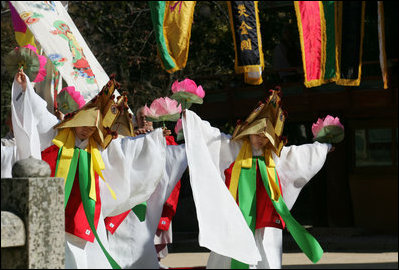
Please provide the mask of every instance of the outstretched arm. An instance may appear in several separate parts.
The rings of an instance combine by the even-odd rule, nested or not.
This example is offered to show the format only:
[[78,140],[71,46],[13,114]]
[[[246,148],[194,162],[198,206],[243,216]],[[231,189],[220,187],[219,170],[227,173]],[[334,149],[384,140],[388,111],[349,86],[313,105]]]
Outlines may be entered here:
[[103,213],[105,217],[118,215],[149,199],[149,198],[154,191],[164,174],[166,158],[166,142],[161,129],[158,129],[145,135],[141,135],[134,137],[119,138],[112,141],[106,150],[102,151],[102,157],[105,167],[103,174],[105,180],[115,193],[116,199],[112,198],[110,191],[103,180],[100,180],[101,189],[101,197],[103,208]]
[[301,190],[318,172],[323,166],[325,162],[327,154],[333,147],[329,144],[314,142],[316,143],[296,146],[283,147],[279,158],[275,156],[276,169],[280,178],[283,197],[288,209],[291,209],[295,202]]
[[166,157],[165,172],[164,176],[167,180],[167,187],[166,194],[164,200],[166,201],[172,192],[175,187],[177,183],[181,178],[183,174],[187,167],[187,158],[184,144],[179,145],[168,145],[166,149]]
[[17,159],[23,159],[32,156],[38,159],[41,159],[41,151],[51,145],[51,141],[55,135],[55,131],[52,127],[58,122],[56,117],[47,110],[47,103],[40,96],[36,94],[28,78],[21,69],[16,75],[12,87],[12,101],[11,105],[13,129],[17,147]]

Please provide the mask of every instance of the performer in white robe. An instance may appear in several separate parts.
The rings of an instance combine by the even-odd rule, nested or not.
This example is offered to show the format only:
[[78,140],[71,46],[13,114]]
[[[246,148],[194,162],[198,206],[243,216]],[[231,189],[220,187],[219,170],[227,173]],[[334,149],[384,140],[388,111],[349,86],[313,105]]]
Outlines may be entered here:
[[158,269],[160,267],[156,250],[154,244],[154,238],[162,212],[163,206],[169,196],[187,167],[187,162],[184,145],[167,146],[166,172],[154,192],[150,197],[147,203],[146,213],[144,221],[140,221],[136,214],[131,210],[126,217],[113,234],[108,231],[109,246],[112,253],[122,268],[127,269]]
[[[165,141],[160,128],[145,136],[119,138],[112,140],[105,150],[100,148],[101,157],[106,168],[102,171],[105,180],[117,195],[115,200],[104,180],[99,180],[101,203],[101,210],[97,230],[98,235],[105,249],[109,250],[104,221],[104,217],[117,215],[124,212],[138,204],[147,201],[165,175],[166,161],[166,153],[174,150],[167,150]],[[12,119],[16,143],[15,149],[1,153],[3,160],[11,160],[10,156],[14,150],[17,156],[16,160],[23,159],[31,156],[41,159],[41,152],[51,145],[57,131],[52,128],[58,122],[55,116],[48,112],[46,108],[46,102],[39,97],[34,91],[27,76],[25,76],[26,82],[26,91],[23,91],[21,84],[14,81],[12,88]],[[95,238],[93,242],[88,241],[66,232],[66,268],[111,268],[110,264]],[[82,141],[75,137],[75,146],[84,149],[88,143],[87,139]],[[178,162],[171,159],[181,155],[172,155],[168,157],[170,163]]]
[[[173,155],[177,156],[166,160],[166,172],[154,192],[146,203],[146,211],[143,221],[132,211],[113,217],[107,217],[105,221],[107,230],[110,249],[120,266],[125,269],[141,269],[160,268],[159,260],[159,256],[154,245],[154,237],[156,238],[157,227],[166,201],[187,167],[187,161],[185,153],[185,146],[184,145],[169,145],[167,148],[167,157]],[[153,131],[152,122],[146,121],[142,112],[143,106],[136,113],[138,128],[135,132],[143,132],[143,134]],[[170,130],[164,130],[164,135],[167,143],[175,140],[169,136]],[[171,238],[171,232],[167,235]],[[173,163],[169,161],[180,161]]]
[[[282,229],[273,227],[266,227],[258,229],[253,233],[247,224],[235,200],[226,187],[224,172],[237,157],[243,144],[240,140],[232,140],[231,136],[220,132],[219,129],[213,127],[190,110],[186,110],[183,120],[183,126],[187,157],[190,170],[190,181],[196,208],[199,227],[199,245],[210,249],[211,253],[208,261],[207,268],[231,268],[231,258],[249,265],[249,268],[281,268],[282,254]],[[331,145],[316,143],[297,146],[282,147],[280,157],[273,153],[272,157],[280,179],[281,192],[287,208],[291,209],[304,185],[322,168]],[[264,154],[252,152],[253,156]]]

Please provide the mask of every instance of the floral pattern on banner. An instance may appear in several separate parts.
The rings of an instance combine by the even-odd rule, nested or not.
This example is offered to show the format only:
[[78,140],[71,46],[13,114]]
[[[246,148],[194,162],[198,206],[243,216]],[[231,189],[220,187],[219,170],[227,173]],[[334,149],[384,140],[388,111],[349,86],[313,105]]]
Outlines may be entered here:
[[57,12],[58,15],[58,13],[56,9],[55,1],[33,1],[27,4],[30,5],[32,7],[40,9],[47,11]]
[[[60,1],[10,1],[19,15],[23,15],[22,18],[34,37],[40,44],[44,54],[50,59],[68,86],[74,86],[82,95],[86,102],[90,100],[99,93],[102,88],[110,79],[94,55],[66,10],[63,6]],[[119,96],[117,90],[114,95]]]
[[30,25],[37,22],[42,18],[44,17],[43,15],[35,12],[24,12],[20,14],[21,19],[28,25]]
[[55,35],[59,35],[59,36],[68,41],[69,48],[71,52],[73,57],[72,61],[74,73],[73,74],[75,77],[80,76],[86,78],[86,82],[90,84],[97,83],[93,72],[85,56],[82,48],[77,41],[69,26],[63,21],[58,20],[53,23],[53,25],[56,29],[49,32]]
[[51,61],[55,67],[60,67],[64,65],[64,61],[65,62],[68,60],[64,57],[63,57],[59,54],[50,54],[52,55],[48,55],[48,57]]

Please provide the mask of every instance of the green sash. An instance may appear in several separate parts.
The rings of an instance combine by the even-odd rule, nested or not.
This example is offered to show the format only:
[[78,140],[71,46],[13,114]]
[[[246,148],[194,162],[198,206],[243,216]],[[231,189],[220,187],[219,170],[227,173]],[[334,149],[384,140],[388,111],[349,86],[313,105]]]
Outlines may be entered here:
[[[84,150],[75,147],[73,157],[70,166],[67,178],[65,185],[65,202],[64,204],[66,208],[73,185],[76,173],[76,169],[79,160],[79,183],[81,198],[88,223],[95,237],[106,257],[113,269],[122,269],[117,263],[111,256],[104,247],[97,234],[94,224],[95,206],[96,202],[89,198],[90,184],[90,154]],[[61,147],[58,154],[57,160],[56,171],[57,169],[60,156],[62,149]]]
[[139,204],[132,208],[132,210],[141,222],[143,222],[145,220],[146,214],[147,202],[142,202],[144,203]]
[[[251,168],[241,168],[240,179],[238,188],[239,206],[250,229],[255,233],[256,219],[256,162],[258,163],[262,179],[267,192],[270,198],[270,191],[264,157],[257,157],[252,159],[253,164]],[[277,212],[284,221],[288,230],[298,245],[308,258],[314,263],[318,262],[323,254],[323,250],[315,238],[293,218],[282,197],[280,196],[278,201],[271,200]],[[248,269],[249,265],[238,261],[232,258],[231,263],[231,269]],[[275,170],[277,186],[279,185],[278,180],[277,173]]]

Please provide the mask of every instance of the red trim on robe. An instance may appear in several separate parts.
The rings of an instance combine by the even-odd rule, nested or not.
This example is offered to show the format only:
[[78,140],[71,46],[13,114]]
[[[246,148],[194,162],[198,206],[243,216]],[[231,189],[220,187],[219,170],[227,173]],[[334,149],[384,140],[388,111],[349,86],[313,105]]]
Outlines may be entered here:
[[[80,189],[78,179],[78,171],[79,167],[77,167],[77,171],[75,177],[74,183],[72,189],[65,212],[65,231],[83,239],[87,241],[94,242],[95,237],[89,225],[86,217],[81,199]],[[51,177],[55,177],[55,171],[57,160],[58,153],[59,149],[57,146],[53,145],[43,151],[42,152],[42,160],[46,161],[50,165],[51,171]],[[99,178],[97,174],[95,174],[95,179],[97,202],[96,200],[95,209],[94,223],[96,230],[99,222],[101,207],[101,202],[99,182]]]
[[[283,229],[285,228],[285,223],[275,209],[267,192],[264,186],[258,166],[257,167],[257,176],[256,199],[256,229],[267,227],[273,227]],[[225,177],[225,183],[228,189],[230,185],[232,170],[235,162],[234,162],[224,171]],[[278,178],[280,189],[281,191],[281,186],[280,179]]]
[[[180,179],[176,185],[168,199],[166,201],[163,207],[163,211],[161,215],[160,221],[158,225],[158,229],[163,230],[168,230],[172,219],[175,215],[180,191],[181,184]],[[110,217],[106,217],[104,221],[107,230],[113,234],[127,216],[131,210],[130,210],[118,215]],[[165,137],[167,145],[179,145],[175,141],[173,136],[167,136]]]
[[106,217],[104,221],[105,223],[106,228],[112,235],[127,216],[130,212],[132,210],[129,210],[121,214],[114,216]]

